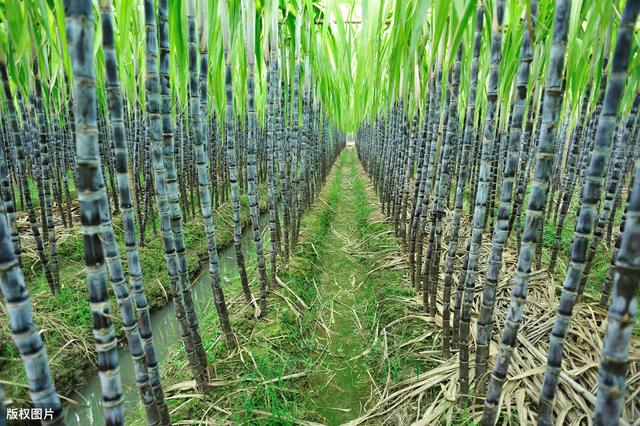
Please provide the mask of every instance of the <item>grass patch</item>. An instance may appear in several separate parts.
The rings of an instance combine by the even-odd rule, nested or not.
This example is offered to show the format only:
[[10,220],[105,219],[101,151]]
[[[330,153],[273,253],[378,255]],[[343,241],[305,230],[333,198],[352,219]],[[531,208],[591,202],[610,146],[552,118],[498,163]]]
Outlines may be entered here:
[[[425,326],[402,321],[391,328],[385,339],[379,333],[386,325],[413,312],[403,300],[414,295],[405,285],[403,269],[377,268],[389,257],[395,255],[397,246],[390,226],[374,217],[376,203],[359,175],[354,151],[346,149],[339,158],[320,199],[302,219],[300,244],[288,265],[279,265],[278,277],[288,288],[272,284],[267,319],[256,321],[244,307],[244,301],[229,304],[233,327],[241,344],[240,353],[228,354],[221,339],[217,315],[212,308],[202,321],[204,343],[211,363],[210,368],[218,384],[209,394],[197,398],[189,397],[190,390],[174,392],[169,406],[176,410],[173,421],[194,420],[240,424],[293,424],[298,419],[336,424],[359,415],[368,405],[377,401],[377,389],[416,375],[430,367],[410,345],[399,349],[399,344],[419,336]],[[177,343],[166,360],[163,369],[166,385],[191,380],[182,345]],[[248,260],[250,278],[255,276],[255,260]],[[228,288],[236,290],[240,286],[236,277]],[[143,423],[142,413],[138,413],[134,423]],[[367,400],[371,390],[375,398]]]
[[[77,220],[74,232],[60,240],[58,246],[61,285],[56,296],[51,294],[39,262],[28,257],[23,257],[23,272],[32,299],[35,324],[40,331],[50,359],[50,368],[57,391],[63,395],[70,395],[92,375],[96,373],[95,356],[91,316],[87,295],[84,267],[82,235]],[[145,246],[139,249],[146,295],[152,312],[169,303],[170,295],[161,235],[153,232],[149,222],[145,240]],[[30,405],[30,399],[25,388],[20,384],[27,384],[22,362],[12,341],[8,322],[0,322],[0,369],[3,373],[3,379],[16,385],[4,385],[3,389],[7,398],[13,401],[14,407],[24,407]],[[187,256],[189,276],[193,279],[200,273],[202,260],[207,258],[207,242],[202,221],[199,215],[182,222]],[[214,221],[219,249],[232,243],[233,235],[230,203],[224,203],[214,213]],[[126,345],[126,341],[112,290],[109,289],[117,336],[121,345]],[[120,216],[113,218],[114,228],[126,272],[125,249]],[[241,220],[244,227],[249,223],[248,198],[244,193],[241,197]],[[267,207],[266,186],[259,187],[260,210],[265,211]]]

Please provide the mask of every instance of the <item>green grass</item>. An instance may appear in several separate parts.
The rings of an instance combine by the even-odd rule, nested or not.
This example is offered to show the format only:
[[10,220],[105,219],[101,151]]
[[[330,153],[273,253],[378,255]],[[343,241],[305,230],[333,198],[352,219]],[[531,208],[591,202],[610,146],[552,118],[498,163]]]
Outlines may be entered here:
[[[91,314],[87,297],[83,258],[82,234],[76,228],[73,235],[64,238],[58,244],[61,285],[57,295],[51,294],[40,264],[28,258],[23,257],[23,270],[32,301],[36,326],[40,331],[50,359],[50,367],[58,393],[68,395],[96,371],[93,344]],[[168,302],[164,294],[170,294],[161,236],[154,233],[149,222],[145,240],[145,246],[139,249],[146,294],[151,311],[157,310]],[[3,372],[3,379],[15,384],[2,386],[7,397],[14,400],[17,406],[27,406],[29,401],[26,389],[20,384],[27,384],[21,360],[11,338],[7,322],[0,322],[0,368]],[[207,256],[207,243],[203,225],[199,215],[184,222],[183,226],[189,274],[192,279],[200,273],[202,259]],[[233,235],[230,204],[226,202],[213,213],[217,239],[220,249],[232,243]],[[121,255],[125,252],[120,216],[116,216],[113,220]],[[243,226],[249,223],[248,200],[246,195],[241,195],[241,219]],[[121,343],[126,345],[119,315],[114,316],[117,335]],[[260,186],[260,211],[266,211],[266,187]],[[110,288],[113,313],[118,312],[114,302],[115,298]],[[126,271],[126,260],[122,260]]]
[[[32,200],[32,204],[35,209],[39,209],[40,205],[39,192],[36,183],[34,179],[28,176],[27,181]],[[69,194],[72,200],[77,200],[77,193],[74,182],[72,172],[67,172],[67,179],[69,190]],[[21,193],[21,190],[14,184],[12,188],[13,193],[16,194],[16,198],[17,208],[21,210],[26,210],[26,200],[23,206],[20,197],[17,195]],[[61,195],[63,202],[65,202],[64,189],[60,188],[62,192]],[[52,192],[52,198],[55,203],[55,198]],[[62,184],[62,179],[60,179],[60,183]]]
[[[413,313],[401,299],[414,296],[412,290],[403,285],[405,271],[382,268],[371,273],[381,258],[395,253],[397,245],[390,225],[374,217],[378,204],[375,196],[365,185],[353,151],[344,150],[321,199],[302,219],[300,243],[288,266],[280,265],[279,276],[310,309],[306,312],[286,289],[271,285],[280,293],[286,295],[297,308],[293,310],[281,297],[271,296],[267,321],[256,321],[248,313],[236,314],[241,302],[231,305],[232,324],[242,343],[243,357],[229,356],[221,342],[217,315],[213,311],[201,319],[204,344],[216,379],[236,384],[214,389],[205,399],[170,400],[172,409],[181,406],[174,420],[200,418],[205,412],[211,416],[210,404],[217,401],[230,415],[217,414],[235,423],[292,424],[297,418],[336,424],[357,416],[362,398],[351,389],[351,396],[334,389],[328,400],[313,395],[318,383],[329,379],[326,373],[349,360],[356,351],[371,350],[338,380],[347,387],[358,386],[358,375],[368,370],[377,384],[394,384],[433,368],[410,347],[399,349],[399,344],[423,334],[424,328],[408,321],[395,325],[389,337],[390,357],[383,359],[385,348],[376,331],[398,318]],[[67,394],[95,372],[90,312],[84,282],[82,237],[76,234],[59,242],[62,286],[57,296],[51,296],[39,264],[25,261],[25,274],[34,305],[35,318],[48,350],[55,382],[60,393]],[[336,277],[346,281],[355,272],[361,281],[359,289],[342,301],[353,307],[362,325],[362,335],[347,345],[327,346],[319,319],[326,317],[328,303],[340,288],[335,286]],[[145,247],[140,250],[147,295],[152,311],[164,305],[167,279],[161,239],[152,232],[150,223]],[[200,261],[206,257],[206,240],[201,220],[194,217],[183,224],[190,273],[194,277],[200,269]],[[6,325],[0,329],[0,364],[4,380],[18,384],[26,383],[20,360]],[[566,272],[567,255],[571,246],[577,201],[575,196],[562,231],[558,266],[553,277],[560,286]],[[166,385],[190,379],[183,348],[177,343],[163,365]],[[599,292],[609,267],[609,253],[602,243],[596,254],[587,287],[588,295]],[[231,207],[226,203],[214,215],[219,246],[223,247],[232,241]],[[543,265],[547,265],[555,235],[555,225],[548,223],[543,234]],[[27,405],[28,397],[21,386],[4,386],[5,393],[19,405]],[[333,233],[349,234],[349,239],[360,243],[356,253],[344,254],[340,249],[346,244]],[[240,293],[237,273],[225,288],[228,302]],[[342,402],[352,410],[346,413],[322,407],[328,402]],[[353,333],[350,323],[337,321],[337,335]],[[248,223],[247,198],[242,196],[242,221]],[[261,210],[266,210],[266,190],[260,188]],[[297,372],[306,372],[307,376],[289,380],[282,378]],[[255,276],[255,258],[248,259],[250,277]],[[466,423],[468,414],[456,412],[456,422]],[[115,317],[119,338],[123,338],[119,319]],[[117,234],[121,224],[116,216],[114,223]],[[469,198],[465,197],[464,212],[468,211]],[[622,213],[620,208],[615,219],[618,224]],[[119,235],[120,250],[124,253],[123,241]],[[439,342],[432,341],[429,345],[438,349]],[[515,232],[509,242],[515,247]],[[528,192],[522,205],[526,209]],[[135,421],[142,422],[141,412]]]
[[[383,324],[388,324],[400,316],[412,313],[399,299],[405,297],[413,297],[414,293],[409,287],[401,285],[405,277],[405,272],[401,270],[393,270],[383,269],[370,275],[365,283],[366,287],[365,294],[372,294],[371,302],[382,300],[386,302],[380,307],[373,303],[368,303],[365,318],[369,323],[370,327],[364,327],[373,331],[376,318]],[[383,233],[393,229],[389,224],[381,222],[371,223],[370,217],[374,210],[375,197],[367,193],[361,180],[356,178],[353,185],[356,200],[355,207],[355,217],[362,240],[367,241],[365,248],[372,251],[382,248],[392,249],[398,244],[391,232]],[[415,376],[435,366],[411,356],[410,350],[399,354],[389,360],[389,368],[392,373],[392,382],[395,383],[408,377]],[[396,326],[394,338],[400,343],[417,337],[417,332],[424,333],[424,328],[418,328],[409,323],[403,323]],[[438,347],[439,342],[430,342],[434,347]],[[352,167],[352,177],[355,173],[355,167]]]
[[[412,296],[412,291],[404,286],[404,271],[383,268],[369,274],[386,256],[395,255],[397,245],[390,226],[373,217],[377,204],[372,193],[366,189],[358,170],[354,151],[346,150],[339,158],[321,198],[302,219],[300,242],[288,265],[279,264],[278,276],[310,309],[304,308],[298,299],[281,286],[272,285],[267,319],[257,321],[246,312],[239,312],[238,304],[230,304],[232,325],[241,343],[242,354],[228,354],[221,340],[217,315],[213,310],[202,318],[202,335],[214,376],[221,384],[203,398],[170,399],[170,407],[177,409],[173,421],[207,418],[211,421],[229,421],[235,424],[292,424],[298,419],[338,424],[361,414],[361,406],[369,395],[371,384],[361,380],[369,370],[376,386],[383,388],[388,374],[392,384],[414,376],[432,367],[416,356],[415,348],[396,349],[396,345],[424,333],[424,323],[402,322],[393,327],[388,337],[388,358],[384,359],[384,340],[375,332],[391,322],[412,312],[401,299]],[[162,366],[166,385],[191,379],[182,345],[177,342]],[[225,289],[227,296],[239,292],[239,279],[235,277]],[[256,276],[254,256],[248,259],[248,276]],[[356,311],[362,328],[357,327],[351,311]],[[138,413],[133,423],[143,424],[142,413]],[[303,377],[285,379],[293,373],[304,373]],[[328,340],[321,322],[332,331]],[[230,413],[226,414],[211,409],[212,404]],[[339,235],[348,237],[351,244],[347,244]],[[351,276],[357,285],[351,287]],[[359,354],[364,354],[355,360],[349,360]],[[330,322],[333,309],[335,322]],[[279,294],[288,297],[288,304]],[[335,410],[336,406],[350,411]]]

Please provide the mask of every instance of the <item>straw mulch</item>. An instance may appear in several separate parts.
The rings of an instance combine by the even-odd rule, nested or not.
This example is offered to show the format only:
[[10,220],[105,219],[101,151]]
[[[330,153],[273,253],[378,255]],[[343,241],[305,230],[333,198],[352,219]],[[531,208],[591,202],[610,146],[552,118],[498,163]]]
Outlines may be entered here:
[[[23,259],[27,259],[30,265],[34,265],[40,262],[39,256],[36,248],[35,239],[32,232],[27,212],[16,212],[16,224],[20,238],[21,250]],[[53,205],[52,210],[55,227],[56,241],[59,246],[67,240],[81,233],[80,220],[80,214],[78,202],[74,201],[71,208],[74,223],[74,227],[68,228],[63,226],[58,205]],[[38,208],[36,215],[40,232],[42,232],[42,226],[40,222],[40,212]],[[48,241],[43,240],[43,244],[48,245]]]
[[[408,348],[428,362],[435,362],[436,367],[383,390],[362,416],[347,424],[351,426],[362,424],[407,424],[422,425],[445,424],[468,424],[478,422],[482,416],[483,396],[468,402],[471,406],[466,408],[459,392],[458,375],[458,353],[446,360],[442,359],[440,341],[442,322],[442,288],[439,288],[438,317],[424,316],[422,321],[415,321],[415,315],[407,316],[406,321],[427,329],[432,326],[435,330],[424,334],[430,338],[415,342],[396,343],[399,347]],[[545,369],[549,335],[556,315],[562,283],[556,281],[545,269],[532,272],[528,291],[525,315],[518,337],[519,344],[512,359],[508,379],[504,387],[499,424],[506,425],[536,424],[538,396]],[[607,312],[595,304],[582,302],[576,305],[564,349],[563,368],[555,405],[554,419],[557,425],[590,425],[597,392],[598,372]],[[512,281],[518,256],[512,243],[505,251],[496,300],[496,319],[490,353],[488,370],[490,374],[511,296]],[[640,425],[640,337],[632,336],[626,378],[625,405],[620,424]],[[475,334],[478,312],[491,244],[489,236],[485,235],[482,250],[481,268],[476,285],[475,305],[472,313],[470,355],[470,378],[474,378],[475,346]],[[422,294],[405,300],[409,309],[419,312],[422,307]],[[463,217],[460,245],[462,254],[469,227],[469,217]],[[453,212],[449,211],[445,220],[443,253],[447,252],[448,228]],[[446,258],[443,254],[441,261],[439,285],[443,282]],[[456,266],[460,268],[462,257],[460,253]]]

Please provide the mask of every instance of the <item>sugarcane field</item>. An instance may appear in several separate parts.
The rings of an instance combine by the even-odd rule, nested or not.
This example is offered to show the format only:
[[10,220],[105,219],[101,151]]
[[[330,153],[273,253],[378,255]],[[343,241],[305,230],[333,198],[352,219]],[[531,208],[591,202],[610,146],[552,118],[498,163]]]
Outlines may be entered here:
[[495,425],[640,426],[640,331],[638,307],[640,269],[640,0],[0,0],[0,425],[287,425],[314,426]]

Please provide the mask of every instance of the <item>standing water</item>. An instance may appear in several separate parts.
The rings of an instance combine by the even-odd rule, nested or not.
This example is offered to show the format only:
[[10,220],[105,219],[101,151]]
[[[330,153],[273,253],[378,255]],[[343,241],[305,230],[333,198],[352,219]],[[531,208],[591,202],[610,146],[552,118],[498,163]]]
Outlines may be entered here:
[[[66,421],[68,425],[78,425],[99,424],[103,423],[101,403],[102,397],[99,376],[96,371],[88,380],[87,384],[70,397],[79,401],[79,405],[67,407]],[[174,343],[181,340],[177,329],[174,304],[171,300],[165,306],[151,314],[151,320],[155,347],[158,361],[162,363]],[[118,352],[125,405],[125,416],[143,409],[140,400],[136,384],[132,357],[127,347],[120,347]],[[192,285],[192,293],[196,311],[199,317],[206,314],[206,309],[212,309],[212,292],[206,266],[203,272]],[[220,272],[223,282],[237,274],[237,269],[233,244],[219,251],[220,263]],[[255,249],[251,227],[247,225],[242,236],[242,249],[246,259],[255,256]],[[262,230],[268,222],[268,214],[263,214],[260,219]]]

